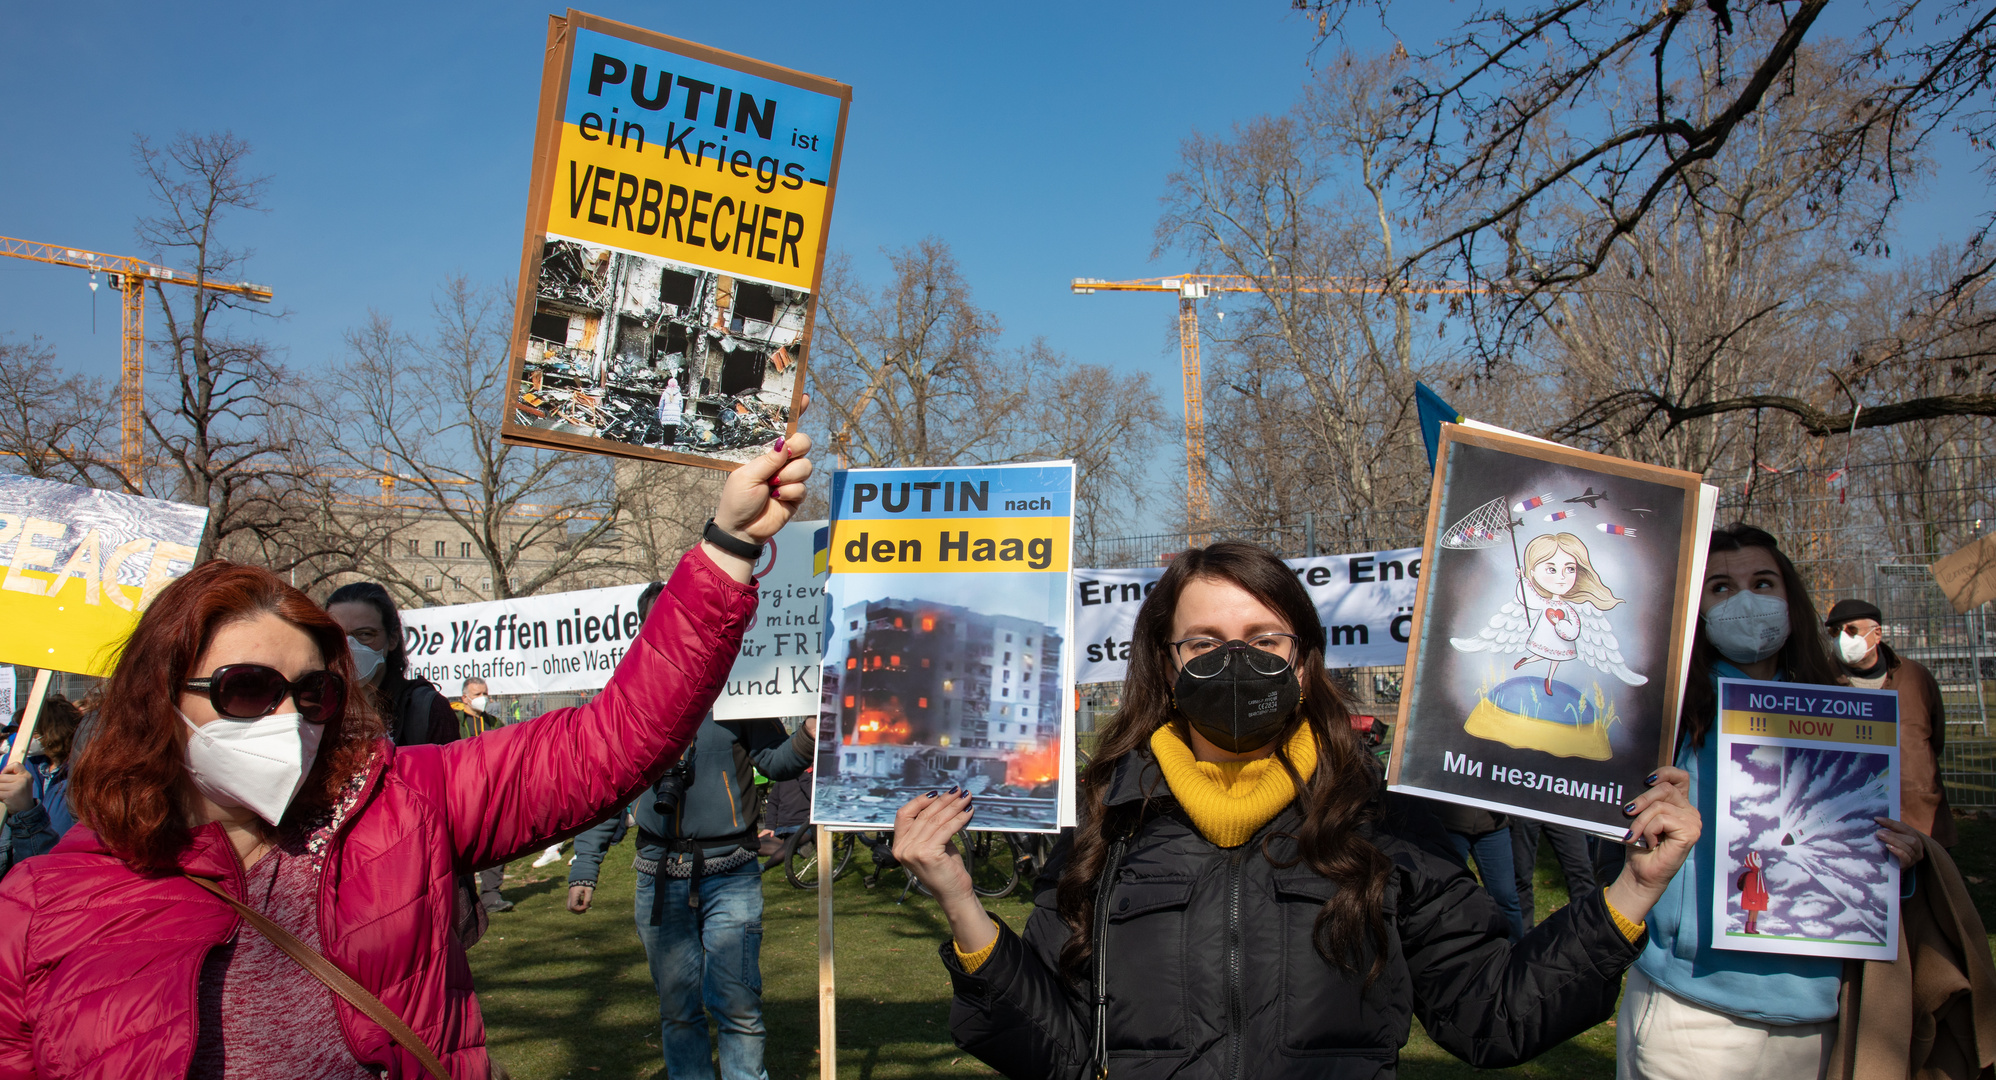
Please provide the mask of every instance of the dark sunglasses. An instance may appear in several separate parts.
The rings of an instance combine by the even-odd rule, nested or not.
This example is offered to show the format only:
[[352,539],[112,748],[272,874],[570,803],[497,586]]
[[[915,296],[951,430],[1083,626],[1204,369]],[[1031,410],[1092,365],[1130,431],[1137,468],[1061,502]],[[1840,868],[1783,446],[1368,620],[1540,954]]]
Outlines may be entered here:
[[205,693],[219,716],[239,720],[255,720],[272,714],[288,696],[294,700],[302,719],[307,723],[322,724],[343,710],[346,696],[345,682],[338,674],[324,670],[307,673],[294,682],[288,680],[276,669],[260,664],[234,664],[219,667],[210,677],[187,680],[185,690]]

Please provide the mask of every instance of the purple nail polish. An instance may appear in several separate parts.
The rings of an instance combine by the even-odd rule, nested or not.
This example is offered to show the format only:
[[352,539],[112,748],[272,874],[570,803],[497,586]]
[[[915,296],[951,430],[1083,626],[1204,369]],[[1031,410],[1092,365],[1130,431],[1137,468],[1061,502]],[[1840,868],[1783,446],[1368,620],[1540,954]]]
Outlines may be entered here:
[[785,437],[780,436],[775,442],[773,448],[775,452],[782,453],[785,447],[786,441]]

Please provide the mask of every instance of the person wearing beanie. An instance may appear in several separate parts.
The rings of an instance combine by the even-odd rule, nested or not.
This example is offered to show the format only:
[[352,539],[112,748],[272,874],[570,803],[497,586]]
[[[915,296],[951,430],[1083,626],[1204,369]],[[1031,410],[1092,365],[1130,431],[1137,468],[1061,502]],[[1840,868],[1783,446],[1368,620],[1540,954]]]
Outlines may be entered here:
[[1901,753],[1901,819],[1950,849],[1958,839],[1939,773],[1945,734],[1944,708],[1936,678],[1919,662],[1899,656],[1883,640],[1882,611],[1869,601],[1847,598],[1836,603],[1825,618],[1826,625],[1834,637],[1833,650],[1852,687],[1894,690],[1899,694],[1899,738]]

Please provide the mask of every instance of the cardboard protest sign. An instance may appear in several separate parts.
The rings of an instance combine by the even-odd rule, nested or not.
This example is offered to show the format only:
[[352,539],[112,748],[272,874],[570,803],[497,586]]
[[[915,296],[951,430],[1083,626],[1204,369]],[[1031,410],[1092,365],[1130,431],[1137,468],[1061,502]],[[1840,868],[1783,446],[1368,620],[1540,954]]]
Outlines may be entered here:
[[1669,759],[1716,493],[1692,473],[1638,464],[1498,432],[1444,425],[1434,479],[1413,632],[1388,779],[1394,789],[1621,837],[1627,828],[1619,806],[1641,791],[1647,774]]
[[1996,532],[1976,540],[1931,565],[1931,571],[1956,611],[1965,614],[1996,597]]
[[977,795],[974,828],[1049,832],[1072,822],[1072,676],[1067,647],[1072,623],[1070,560],[1074,467],[1066,461],[971,468],[849,470],[834,475],[827,634],[813,808],[815,824],[885,827],[906,799],[939,786],[960,783]]
[[5,580],[0,580],[0,662],[98,676],[109,675],[124,640],[162,587],[191,568],[209,514],[206,508],[16,476],[0,476],[0,559],[6,562]]
[[501,434],[509,442],[728,468],[763,452],[794,427],[805,389],[805,351],[825,252],[850,88],[841,84],[571,10],[550,23],[511,358],[513,383]]
[[[637,602],[647,586],[643,583],[503,600],[401,611],[411,675],[427,678],[448,696],[459,696],[466,678],[483,678],[494,696],[586,691],[603,687],[641,629]],[[743,646],[714,710],[718,719],[807,715],[817,710],[826,522],[791,522],[776,537],[774,562],[763,565],[757,621],[744,635]]]
[[1900,817],[1897,691],[1734,679],[1718,680],[1718,766],[1715,828],[1717,856],[1709,886],[1713,948],[1741,951],[1891,961],[1898,957],[1900,866],[1877,836],[1877,817]]
[[[1386,551],[1285,560],[1311,596],[1327,631],[1326,668],[1346,668],[1399,665],[1405,661],[1422,553],[1420,547]],[[1163,567],[1127,569],[1079,569],[1075,571],[1076,683],[1122,681],[1126,676],[1137,610],[1165,571]]]

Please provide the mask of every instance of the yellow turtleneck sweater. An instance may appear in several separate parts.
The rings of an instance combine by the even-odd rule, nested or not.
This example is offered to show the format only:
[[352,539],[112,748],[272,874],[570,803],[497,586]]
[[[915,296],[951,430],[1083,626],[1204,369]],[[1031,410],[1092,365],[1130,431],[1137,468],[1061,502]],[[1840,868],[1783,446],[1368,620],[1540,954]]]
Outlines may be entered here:
[[[1153,733],[1149,745],[1175,800],[1185,809],[1201,835],[1221,849],[1243,845],[1296,797],[1295,784],[1273,755],[1252,761],[1200,762],[1175,725],[1166,724]],[[1283,748],[1298,775],[1309,776],[1317,766],[1317,746],[1308,726],[1299,726]]]
[[[1296,797],[1295,785],[1273,755],[1252,761],[1201,762],[1173,724],[1167,724],[1153,733],[1149,744],[1174,798],[1187,812],[1200,834],[1220,849],[1241,846]],[[1300,776],[1309,776],[1317,766],[1317,746],[1308,726],[1300,726],[1285,745],[1288,758]],[[1644,925],[1627,919],[1609,903],[1609,915],[1626,940],[1633,943],[1641,937]],[[969,954],[956,950],[966,973],[974,974],[992,954],[997,944],[995,939],[983,949]]]

